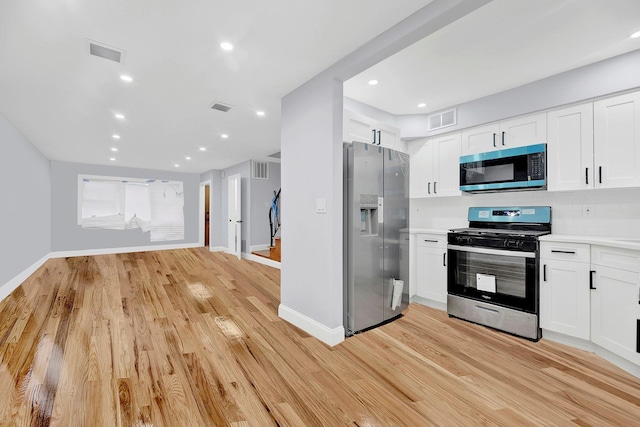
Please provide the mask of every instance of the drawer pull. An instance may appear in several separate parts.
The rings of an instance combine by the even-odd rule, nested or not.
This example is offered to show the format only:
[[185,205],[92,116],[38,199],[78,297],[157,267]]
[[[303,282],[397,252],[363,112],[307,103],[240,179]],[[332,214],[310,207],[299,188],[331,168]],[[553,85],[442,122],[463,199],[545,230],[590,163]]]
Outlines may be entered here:
[[426,239],[423,241],[427,242],[432,243],[438,243],[438,240],[431,240]]
[[575,255],[576,253],[575,251],[571,251],[557,250],[551,250],[552,253],[556,253],[571,254]]

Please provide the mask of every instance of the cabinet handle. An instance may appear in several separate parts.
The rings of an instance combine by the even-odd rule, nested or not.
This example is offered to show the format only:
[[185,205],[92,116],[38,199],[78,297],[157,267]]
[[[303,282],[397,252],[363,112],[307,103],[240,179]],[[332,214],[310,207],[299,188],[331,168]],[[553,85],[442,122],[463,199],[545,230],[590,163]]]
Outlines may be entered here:
[[443,255],[443,266],[447,267],[446,266],[446,251]]
[[599,182],[601,185],[602,181],[602,166],[599,166]]
[[433,240],[425,239],[424,242],[434,243],[438,243],[438,240]]
[[493,133],[493,147],[497,147],[496,144],[496,133]]
[[373,136],[372,144],[375,145],[376,145],[376,130],[374,129],[372,130]]
[[379,130],[377,131],[378,139],[378,144],[376,145],[380,145],[381,143],[381,131]]
[[590,271],[589,282],[590,289],[593,290],[597,289],[594,285],[594,281],[593,276],[595,272],[596,271],[592,271],[594,270]]
[[640,319],[637,319],[636,338],[636,352],[639,353],[640,353]]
[[431,189],[431,184],[429,181],[428,186],[428,194],[431,194],[430,187]]
[[557,250],[551,250],[552,253],[556,253],[571,254],[575,255],[576,253],[575,251],[571,251]]
[[507,132],[503,131],[502,134],[502,146],[506,145],[505,144],[505,133]]
[[437,182],[434,181],[434,194],[437,194],[437,192],[436,188]]
[[588,172],[589,168],[587,168],[589,167],[585,168],[585,184],[589,185],[588,176]]
[[546,264],[543,264],[543,281],[545,282],[547,281],[546,276]]

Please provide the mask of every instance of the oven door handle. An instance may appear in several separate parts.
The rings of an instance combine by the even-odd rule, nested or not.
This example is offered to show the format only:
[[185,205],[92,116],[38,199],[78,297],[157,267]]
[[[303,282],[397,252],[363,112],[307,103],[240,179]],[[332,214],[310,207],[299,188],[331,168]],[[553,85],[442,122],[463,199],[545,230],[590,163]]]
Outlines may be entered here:
[[523,258],[536,258],[536,252],[514,251],[500,250],[496,249],[453,245],[449,245],[446,247],[450,250],[454,250],[462,252],[477,253],[481,254],[494,255],[514,257]]

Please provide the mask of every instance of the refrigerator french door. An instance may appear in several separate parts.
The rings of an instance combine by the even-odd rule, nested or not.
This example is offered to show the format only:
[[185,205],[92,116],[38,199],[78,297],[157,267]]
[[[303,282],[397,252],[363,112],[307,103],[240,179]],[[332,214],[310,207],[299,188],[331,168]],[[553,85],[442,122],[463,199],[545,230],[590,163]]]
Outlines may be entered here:
[[345,328],[347,337],[399,317],[408,304],[408,276],[409,268],[408,251],[401,251],[401,232],[409,229],[409,157],[404,153],[373,145],[354,142],[344,144],[344,273]]

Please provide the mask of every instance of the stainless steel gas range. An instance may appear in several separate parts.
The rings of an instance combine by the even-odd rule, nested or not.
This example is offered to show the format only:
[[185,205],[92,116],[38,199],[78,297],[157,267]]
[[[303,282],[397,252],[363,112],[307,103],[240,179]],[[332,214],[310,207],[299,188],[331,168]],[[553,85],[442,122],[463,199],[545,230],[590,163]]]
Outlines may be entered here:
[[547,206],[524,206],[520,207],[471,207],[468,212],[469,228],[451,230],[448,234],[448,286],[447,309],[449,315],[487,326],[536,341],[541,337],[539,325],[539,245],[538,236],[551,233],[551,208]]

